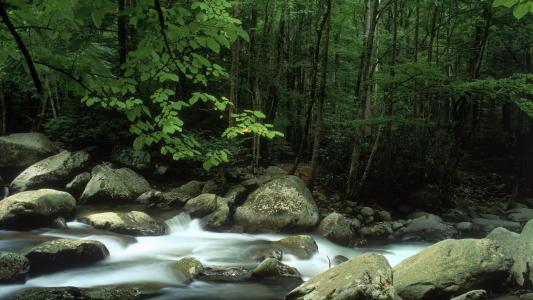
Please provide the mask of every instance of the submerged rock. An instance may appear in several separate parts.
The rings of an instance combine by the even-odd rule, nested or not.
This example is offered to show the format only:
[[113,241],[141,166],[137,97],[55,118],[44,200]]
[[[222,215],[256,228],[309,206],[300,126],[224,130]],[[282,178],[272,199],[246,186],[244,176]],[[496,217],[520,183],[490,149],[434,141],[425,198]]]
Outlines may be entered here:
[[273,246],[282,249],[283,253],[291,254],[301,259],[309,259],[317,253],[318,253],[318,247],[316,243],[312,237],[304,235],[297,235],[288,237],[275,242],[273,242]]
[[40,287],[36,288],[30,288],[18,293],[11,298],[13,300],[62,300],[66,299],[87,300],[132,300],[141,299],[141,293],[140,289],[131,287],[115,287],[93,288],[61,287]]
[[200,261],[193,257],[185,257],[176,262],[173,267],[179,274],[182,278],[183,276],[184,282],[188,282],[200,275],[200,274],[204,269],[204,267]]
[[166,232],[166,227],[163,223],[159,222],[144,212],[136,211],[132,211],[128,212],[108,212],[92,214],[81,218],[80,221],[88,224],[98,229],[108,230],[117,233],[138,236],[155,236],[164,235]]
[[403,261],[394,268],[395,287],[399,295],[405,300],[446,300],[474,289],[495,289],[505,281],[508,271],[512,265],[512,259],[508,258],[502,253],[499,245],[489,239],[465,239],[463,240],[446,240],[430,246],[418,254]]
[[150,184],[141,176],[136,173],[132,170],[127,168],[113,169],[109,165],[102,164],[92,169],[92,176],[86,187],[80,199],[80,203],[102,203],[125,202],[132,202],[143,193],[150,190]]
[[323,236],[334,242],[345,245],[349,245],[353,236],[353,232],[351,228],[351,221],[346,218],[342,215],[338,213],[334,212],[325,217],[320,223],[318,227],[318,233]]
[[292,278],[301,279],[301,276],[297,269],[286,265],[282,263],[278,260],[274,258],[267,258],[256,267],[252,272],[252,276],[258,278]]
[[0,228],[11,229],[37,228],[38,227],[50,226],[53,220],[59,217],[67,218],[71,217],[74,211],[76,203],[75,199],[69,193],[46,189],[29,191],[18,193],[0,201]]
[[47,158],[32,165],[26,169],[14,179],[10,186],[13,191],[23,191],[33,189],[58,185],[63,185],[73,176],[88,164],[90,158],[88,153],[83,151],[74,152],[62,151],[61,153]]
[[58,239],[45,242],[34,247],[25,255],[30,262],[30,273],[35,275],[89,265],[97,262],[109,256],[109,252],[105,245],[98,241],[88,240],[66,239]]
[[243,205],[237,208],[234,216],[234,220],[237,225],[241,225],[248,232],[276,232],[285,229],[306,228],[313,227],[317,224],[319,216],[317,207],[310,192],[301,179],[295,176],[285,176],[267,183],[259,188],[250,195]]
[[37,162],[40,160],[56,153],[58,149],[47,137],[40,133],[18,133],[0,137],[0,163],[0,167],[25,167]]
[[289,293],[286,300],[305,300],[324,299],[347,300],[393,300],[395,295],[393,281],[392,270],[385,257],[379,254],[371,253],[367,253],[358,256],[336,266],[320,274],[313,277]]
[[24,282],[28,273],[30,264],[28,260],[25,256],[15,253],[4,252],[0,252],[0,284],[17,283]]

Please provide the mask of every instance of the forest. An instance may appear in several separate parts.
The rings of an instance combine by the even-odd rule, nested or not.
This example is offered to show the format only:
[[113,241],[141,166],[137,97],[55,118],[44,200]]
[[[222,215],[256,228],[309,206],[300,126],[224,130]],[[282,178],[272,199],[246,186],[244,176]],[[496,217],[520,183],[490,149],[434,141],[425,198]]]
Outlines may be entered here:
[[0,0],[0,299],[365,299],[388,300],[533,299],[533,0],[125,0],[103,1],[65,0]]

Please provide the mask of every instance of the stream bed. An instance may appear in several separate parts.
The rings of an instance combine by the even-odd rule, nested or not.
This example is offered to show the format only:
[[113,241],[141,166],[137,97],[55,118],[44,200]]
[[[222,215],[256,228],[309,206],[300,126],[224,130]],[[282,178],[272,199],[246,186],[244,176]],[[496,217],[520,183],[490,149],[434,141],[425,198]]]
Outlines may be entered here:
[[[125,286],[135,286],[151,293],[150,299],[282,299],[294,286],[276,283],[251,281],[243,282],[217,282],[197,281],[187,284],[172,270],[172,264],[185,256],[193,256],[208,266],[228,266],[253,268],[259,263],[253,257],[253,252],[289,235],[279,234],[250,234],[209,232],[202,229],[199,220],[191,220],[187,214],[181,214],[166,220],[169,230],[168,235],[151,237],[132,237],[95,229],[88,225],[74,221],[68,223],[68,229],[41,229],[28,232],[0,231],[0,251],[23,251],[44,241],[56,238],[73,238],[101,241],[109,250],[110,256],[100,263],[87,267],[67,270],[31,278],[24,284],[0,286],[0,300],[29,287],[58,287],[71,286],[80,287]],[[392,244],[378,247],[358,248],[349,248],[340,246],[318,236],[313,236],[318,245],[319,252],[310,259],[302,260],[290,255],[284,255],[283,263],[297,268],[305,280],[328,269],[333,258],[339,254],[349,258],[365,252],[372,251],[382,253],[389,261],[394,266],[404,259],[421,251],[427,244],[420,243]]]

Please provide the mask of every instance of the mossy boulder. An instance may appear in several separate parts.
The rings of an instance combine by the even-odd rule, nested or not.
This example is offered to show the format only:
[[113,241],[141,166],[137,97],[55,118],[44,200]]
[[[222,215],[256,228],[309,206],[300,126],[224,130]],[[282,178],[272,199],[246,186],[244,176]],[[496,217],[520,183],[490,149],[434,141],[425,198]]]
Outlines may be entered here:
[[200,194],[200,195],[187,201],[184,207],[184,210],[194,217],[203,217],[215,211],[217,207],[217,195],[213,194]]
[[163,223],[156,220],[146,213],[138,211],[132,211],[128,212],[108,212],[91,214],[79,219],[80,221],[93,226],[93,227],[118,233],[136,236],[154,236],[165,235],[167,227]]
[[252,276],[256,278],[273,278],[277,279],[286,278],[301,279],[301,275],[297,269],[286,265],[282,263],[278,260],[274,258],[267,258],[258,265],[252,272]]
[[4,252],[0,252],[0,284],[15,283],[24,282],[28,273],[30,265],[28,259],[24,256],[16,253]]
[[323,236],[332,241],[341,244],[346,245],[350,244],[354,234],[351,228],[351,221],[342,215],[338,213],[334,212],[325,217],[320,223],[318,227],[318,233]]
[[446,300],[474,289],[492,289],[502,286],[514,261],[503,253],[500,245],[489,239],[465,239],[463,240],[446,240],[428,247],[418,254],[403,261],[394,268],[395,287],[399,295],[405,300]]
[[50,226],[54,219],[59,217],[68,218],[72,216],[74,212],[76,203],[75,199],[69,193],[48,189],[40,189],[42,190],[29,191],[18,193],[0,201],[0,228],[9,229],[23,229]]
[[57,153],[58,149],[47,137],[40,133],[18,133],[0,137],[0,167],[20,168],[29,166],[53,154]]
[[19,174],[12,182],[10,186],[13,191],[22,191],[45,187],[62,186],[89,163],[90,158],[88,153],[83,151],[73,152],[67,151],[63,151],[56,155],[51,156],[32,165]]
[[177,271],[179,276],[183,278],[184,282],[188,282],[195,278],[204,270],[204,266],[200,261],[193,257],[185,257],[176,262],[173,266],[173,269]]
[[287,237],[275,242],[273,242],[273,246],[282,250],[284,254],[290,254],[295,256],[301,259],[309,259],[315,255],[318,251],[318,247],[315,241],[311,236],[303,235],[296,235]]
[[105,245],[98,241],[89,240],[67,239],[57,239],[42,243],[30,249],[25,256],[30,262],[30,273],[35,275],[90,265],[104,259],[109,256],[109,252]]
[[79,201],[82,203],[103,203],[132,202],[145,192],[150,190],[150,184],[141,176],[129,168],[114,169],[105,163],[94,168],[91,173],[91,178],[84,190]]
[[250,194],[244,204],[236,209],[234,217],[235,223],[243,227],[246,232],[277,232],[285,229],[306,228],[312,228],[317,224],[319,217],[318,209],[315,202],[312,197],[311,193],[300,178],[293,176],[285,176],[266,183]]
[[385,257],[379,254],[371,253],[366,253],[353,258],[332,268],[327,271],[313,277],[289,293],[286,300],[307,300],[324,299],[347,300],[393,300],[395,295],[392,270]]

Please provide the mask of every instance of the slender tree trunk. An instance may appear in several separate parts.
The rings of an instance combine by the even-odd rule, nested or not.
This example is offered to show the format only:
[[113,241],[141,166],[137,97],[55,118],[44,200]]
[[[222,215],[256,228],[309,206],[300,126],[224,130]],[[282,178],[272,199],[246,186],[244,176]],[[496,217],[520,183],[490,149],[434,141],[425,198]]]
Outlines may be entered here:
[[[317,110],[315,131],[313,148],[312,152],[311,167],[311,175],[310,182],[312,187],[317,174],[317,169],[320,148],[321,134],[325,100],[326,94],[326,89],[328,73],[329,46],[329,42],[331,22],[331,15],[329,15],[325,26],[323,54],[322,55],[322,60],[321,79],[318,98],[317,105]],[[331,0],[327,0],[328,10],[331,10]]]

